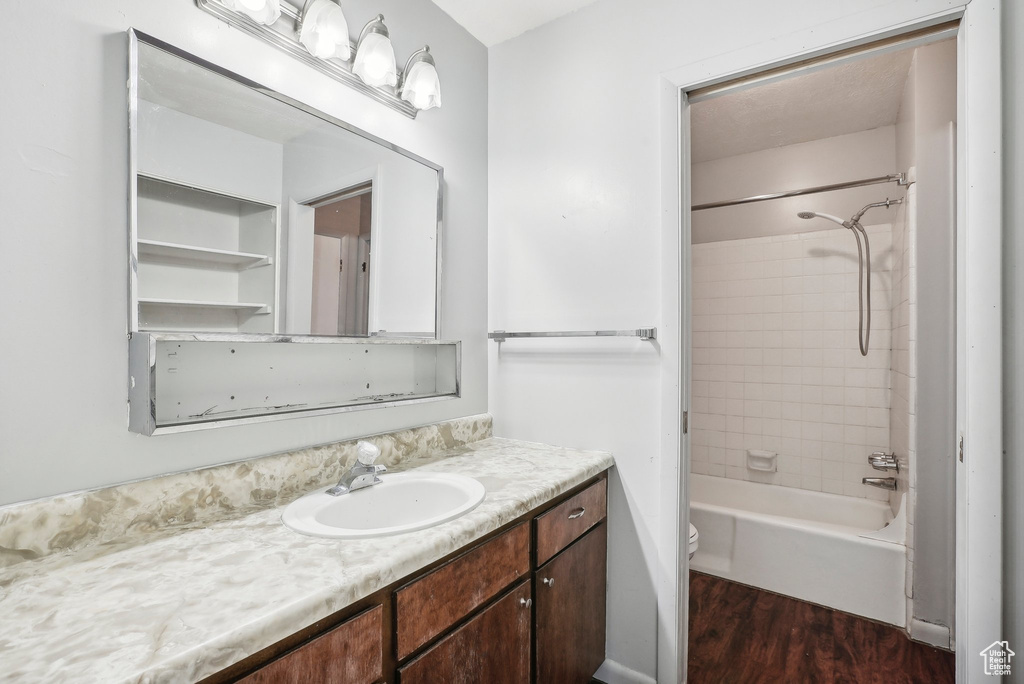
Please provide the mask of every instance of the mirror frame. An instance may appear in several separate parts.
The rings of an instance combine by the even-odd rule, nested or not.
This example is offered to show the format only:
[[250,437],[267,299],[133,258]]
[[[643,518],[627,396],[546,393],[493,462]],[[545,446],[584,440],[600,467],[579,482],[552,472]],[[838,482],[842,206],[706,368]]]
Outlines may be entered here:
[[[442,329],[444,168],[397,145],[241,75],[178,48],[131,27],[128,31],[128,135],[129,167],[128,171],[129,191],[129,298],[128,333],[158,331],[143,331],[139,329],[138,254],[138,130],[139,42],[158,49],[229,79],[259,93],[348,131],[434,170],[437,174],[435,281],[435,328],[433,337],[401,337],[412,342],[416,340],[442,340]],[[286,333],[244,333],[248,339],[276,341],[284,337],[301,337]],[[364,336],[337,336],[338,339],[373,341],[377,335]],[[275,306],[280,307],[281,296]]]

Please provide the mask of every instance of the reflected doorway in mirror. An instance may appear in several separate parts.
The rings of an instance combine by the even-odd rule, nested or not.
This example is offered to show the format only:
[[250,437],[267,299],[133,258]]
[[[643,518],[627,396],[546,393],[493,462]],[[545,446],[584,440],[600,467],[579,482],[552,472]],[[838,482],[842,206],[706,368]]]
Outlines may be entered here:
[[366,336],[369,329],[371,258],[371,233],[373,209],[373,184],[372,180],[344,189],[309,205],[314,208],[312,226],[292,225],[293,230],[313,230],[313,246],[311,334],[319,335]]

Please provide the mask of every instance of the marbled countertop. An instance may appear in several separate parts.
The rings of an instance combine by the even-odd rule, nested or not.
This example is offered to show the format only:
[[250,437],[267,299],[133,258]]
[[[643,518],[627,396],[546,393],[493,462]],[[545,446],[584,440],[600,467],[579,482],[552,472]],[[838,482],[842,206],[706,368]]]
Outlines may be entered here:
[[391,472],[416,469],[462,473],[482,481],[488,493],[480,505],[462,518],[425,530],[370,540],[330,540],[303,536],[282,526],[282,504],[259,510],[238,511],[220,518],[182,526],[169,533],[135,536],[130,541],[53,554],[0,569],[0,681],[51,682],[191,682],[210,675],[478,539],[613,465],[611,455],[498,438],[489,438],[400,462]]

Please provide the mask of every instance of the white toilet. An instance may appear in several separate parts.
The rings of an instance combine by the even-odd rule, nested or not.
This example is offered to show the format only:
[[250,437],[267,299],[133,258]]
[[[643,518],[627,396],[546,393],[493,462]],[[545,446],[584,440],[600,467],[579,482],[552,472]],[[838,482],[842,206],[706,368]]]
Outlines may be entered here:
[[688,550],[689,558],[692,559],[698,548],[698,540],[699,536],[698,531],[692,523],[689,526],[689,537]]

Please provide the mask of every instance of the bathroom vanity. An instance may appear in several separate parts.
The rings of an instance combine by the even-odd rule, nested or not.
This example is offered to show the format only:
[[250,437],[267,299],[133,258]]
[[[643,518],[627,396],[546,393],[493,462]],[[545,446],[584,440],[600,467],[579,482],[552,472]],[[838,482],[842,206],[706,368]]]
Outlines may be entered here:
[[475,544],[462,549],[412,575],[204,680],[209,683],[239,681],[254,684],[290,682],[334,682],[349,684],[372,684],[383,681],[407,684],[460,681],[503,683],[549,682],[553,684],[587,683],[604,660],[607,478],[604,474],[515,520]]
[[607,472],[615,463],[609,454],[492,437],[490,416],[483,415],[372,437],[389,472],[452,473],[476,479],[487,491],[479,505],[458,518],[419,531],[366,539],[330,539],[299,534],[282,524],[283,510],[299,497],[334,484],[356,458],[355,442],[338,443],[0,509],[0,639],[7,677],[15,681],[192,682],[374,682],[405,683],[451,681],[586,683],[604,660]]

